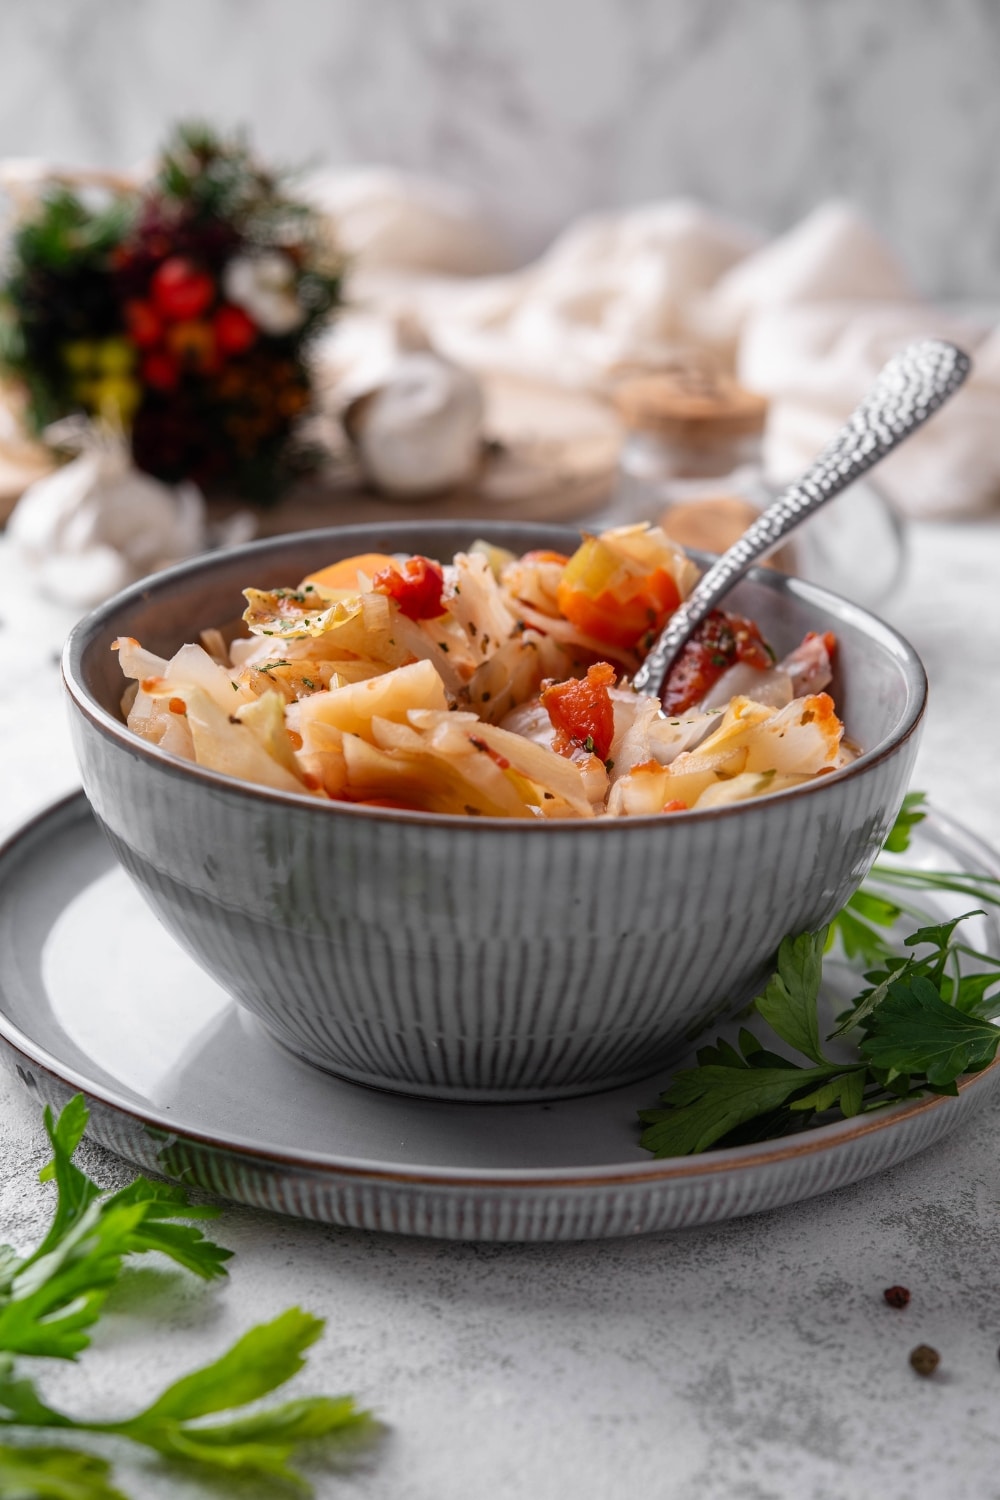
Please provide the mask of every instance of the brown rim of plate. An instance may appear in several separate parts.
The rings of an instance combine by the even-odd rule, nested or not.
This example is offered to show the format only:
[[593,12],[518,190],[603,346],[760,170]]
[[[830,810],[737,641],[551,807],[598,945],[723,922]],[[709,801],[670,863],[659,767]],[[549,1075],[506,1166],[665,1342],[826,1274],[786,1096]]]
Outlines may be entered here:
[[[952,1102],[956,1096],[934,1095],[880,1107],[877,1111],[805,1130],[793,1143],[782,1137],[770,1149],[756,1145],[708,1151],[687,1157],[655,1158],[630,1168],[622,1164],[607,1168],[569,1169],[563,1174],[548,1168],[525,1168],[513,1175],[508,1168],[480,1169],[474,1175],[459,1168],[416,1167],[410,1171],[389,1169],[376,1162],[323,1159],[276,1149],[268,1151],[241,1141],[224,1141],[191,1129],[178,1129],[176,1121],[149,1115],[115,1100],[74,1075],[72,1070],[63,1071],[13,1041],[0,1016],[0,1042],[23,1062],[112,1112],[168,1139],[168,1143],[188,1144],[253,1163],[324,1177],[341,1177],[413,1187],[560,1190],[622,1186],[671,1181],[763,1167],[836,1149]],[[958,1081],[959,1097],[1000,1068],[1000,1052],[987,1067]]]
[[[168,590],[176,576],[213,572],[220,555],[209,553],[181,563],[130,586],[90,612],[70,631],[61,658],[63,684],[78,709],[106,738],[170,774],[235,795],[249,795],[274,805],[321,810],[321,816],[348,816],[382,823],[402,821],[445,828],[481,827],[512,833],[546,829],[581,831],[628,826],[646,827],[664,825],[663,813],[619,818],[571,818],[558,820],[450,815],[411,809],[378,808],[269,788],[200,767],[145,741],[103,708],[90,692],[77,668],[86,645],[108,618],[130,601]],[[923,663],[901,633],[862,607],[815,584],[757,567],[749,569],[747,579],[808,603],[810,599],[856,619],[871,634],[872,630],[898,659],[909,690],[907,710],[893,735],[846,766],[803,785],[720,807],[687,810],[669,815],[689,820],[717,820],[746,814],[747,808],[817,794],[829,781],[838,784],[892,757],[918,728],[927,705],[928,685]],[[376,523],[321,529],[247,543],[223,554],[228,564],[275,547],[276,540],[294,547],[353,533],[367,538],[383,529],[387,535],[408,529],[406,523]],[[516,530],[550,537],[554,530],[579,535],[575,528],[495,521],[468,525],[483,535]],[[415,524],[430,537],[451,535],[466,522],[432,521]],[[697,561],[708,561],[708,554],[692,552]]]

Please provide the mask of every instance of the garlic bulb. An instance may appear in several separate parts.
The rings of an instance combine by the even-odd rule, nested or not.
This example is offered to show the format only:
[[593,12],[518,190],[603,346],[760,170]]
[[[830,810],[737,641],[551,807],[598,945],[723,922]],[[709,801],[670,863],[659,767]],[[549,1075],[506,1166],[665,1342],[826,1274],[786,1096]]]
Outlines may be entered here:
[[399,352],[374,388],[355,398],[348,407],[343,420],[367,478],[379,489],[396,497],[418,499],[471,480],[479,465],[482,448],[483,398],[479,383],[471,374],[427,349]]
[[18,502],[8,522],[8,535],[14,549],[45,595],[75,607],[89,607],[149,572],[201,550],[207,542],[205,508],[200,491],[190,483],[171,488],[134,468],[123,444],[97,445],[28,487]]

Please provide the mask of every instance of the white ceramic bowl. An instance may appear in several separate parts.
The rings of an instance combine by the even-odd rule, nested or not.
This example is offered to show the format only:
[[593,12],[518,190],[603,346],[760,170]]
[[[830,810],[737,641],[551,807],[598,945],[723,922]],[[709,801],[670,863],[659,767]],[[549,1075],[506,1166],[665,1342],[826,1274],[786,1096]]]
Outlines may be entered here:
[[[783,936],[825,924],[861,882],[896,815],[909,780],[927,688],[921,663],[906,642],[874,616],[816,587],[758,570],[732,593],[732,607],[757,620],[779,654],[798,644],[806,630],[835,631],[838,643],[834,696],[849,733],[865,752],[850,767],[799,788],[735,806],[663,817],[550,823],[482,818],[469,820],[330,803],[242,783],[178,760],[132,735],[118,712],[123,683],[110,642],[127,634],[165,656],[209,625],[226,626],[242,613],[241,588],[291,584],[323,564],[360,552],[405,550],[448,558],[479,535],[518,551],[549,546],[571,551],[576,533],[524,524],[427,522],[290,535],[195,559],[132,587],[95,611],[72,632],[64,658],[74,738],[86,793],[119,858],[170,932],[273,1036],[311,1062],[356,1082],[434,1097],[507,1101],[561,1096],[608,1088],[654,1071],[714,1017],[738,1007],[762,978]],[[142,1005],[142,975],[136,974],[136,1006]]]

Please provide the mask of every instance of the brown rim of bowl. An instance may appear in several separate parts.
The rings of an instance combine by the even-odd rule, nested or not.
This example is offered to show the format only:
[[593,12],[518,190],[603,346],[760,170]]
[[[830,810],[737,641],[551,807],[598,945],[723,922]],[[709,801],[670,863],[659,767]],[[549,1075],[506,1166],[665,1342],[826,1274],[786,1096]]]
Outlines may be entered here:
[[[315,809],[323,816],[346,816],[380,822],[405,822],[449,828],[482,827],[514,833],[534,829],[589,831],[601,828],[663,825],[662,813],[623,818],[531,819],[479,816],[474,818],[406,809],[377,808],[273,789],[215,772],[179,758],[140,738],[101,706],[87,688],[79,667],[87,644],[122,607],[164,591],[179,577],[213,572],[220,561],[230,564],[275,549],[348,538],[385,535],[387,544],[401,532],[417,529],[431,538],[448,536],[468,525],[470,532],[486,538],[514,531],[549,539],[558,531],[568,539],[581,534],[576,528],[525,522],[438,520],[421,522],[386,522],[323,528],[257,540],[222,552],[201,554],[136,582],[87,614],[69,633],[62,655],[62,679],[74,704],[103,736],[171,775],[235,795],[246,795],[280,806]],[[743,802],[671,815],[689,821],[717,820],[745,814],[748,808],[821,793],[828,783],[839,784],[892,757],[917,730],[926,707],[928,692],[926,673],[914,649],[898,631],[862,607],[816,584],[756,567],[749,570],[747,579],[808,605],[812,602],[833,612],[878,639],[897,660],[907,687],[907,707],[895,732],[847,766],[804,784]],[[711,555],[687,549],[699,563],[711,562]]]

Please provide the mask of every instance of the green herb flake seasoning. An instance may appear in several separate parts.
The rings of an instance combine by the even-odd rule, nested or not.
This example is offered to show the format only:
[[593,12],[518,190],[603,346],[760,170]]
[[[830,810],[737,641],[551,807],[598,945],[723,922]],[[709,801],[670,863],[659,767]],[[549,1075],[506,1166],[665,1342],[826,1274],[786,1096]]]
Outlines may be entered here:
[[595,743],[592,735],[588,735],[583,742],[583,749],[590,754],[594,754]]

